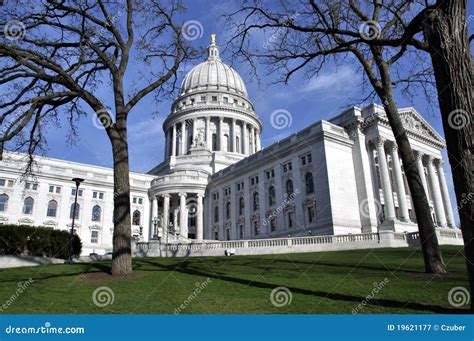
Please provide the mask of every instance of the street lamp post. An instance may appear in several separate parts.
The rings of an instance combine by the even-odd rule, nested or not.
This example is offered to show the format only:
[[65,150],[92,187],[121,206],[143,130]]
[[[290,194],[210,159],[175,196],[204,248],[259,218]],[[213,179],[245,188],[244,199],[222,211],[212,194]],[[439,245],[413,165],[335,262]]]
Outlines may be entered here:
[[75,182],[76,187],[74,204],[73,208],[73,212],[72,223],[70,233],[70,250],[69,261],[72,262],[73,244],[73,240],[74,228],[77,205],[78,190],[80,185],[84,180],[85,179],[80,178],[73,178],[72,181]]

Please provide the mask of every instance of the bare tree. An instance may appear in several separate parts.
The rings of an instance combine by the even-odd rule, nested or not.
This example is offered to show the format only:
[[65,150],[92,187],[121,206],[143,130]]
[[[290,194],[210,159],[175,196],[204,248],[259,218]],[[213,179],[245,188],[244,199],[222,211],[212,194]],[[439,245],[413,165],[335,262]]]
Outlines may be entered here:
[[[176,73],[181,63],[194,55],[183,37],[182,28],[175,19],[184,9],[179,1],[144,1],[136,0],[118,1],[44,0],[39,2],[10,1],[0,8],[0,21],[4,27],[0,40],[0,85],[3,91],[0,104],[1,144],[7,143],[27,152],[32,160],[34,152],[45,142],[44,130],[53,120],[67,119],[71,124],[71,134],[75,135],[74,119],[92,109],[111,142],[113,153],[114,187],[114,221],[112,274],[127,274],[132,272],[129,164],[127,129],[127,121],[132,110],[145,96],[152,94],[158,98],[169,95],[175,87]],[[145,73],[137,76],[131,68],[131,64],[139,65]],[[128,85],[137,77],[141,78],[142,87]],[[104,97],[99,97],[98,89],[111,94]]]
[[[368,96],[377,95],[381,100],[398,146],[408,182],[417,219],[426,273],[447,273],[438,243],[427,197],[415,161],[408,137],[398,113],[397,105],[394,95],[394,85],[419,83],[423,86],[431,81],[430,65],[423,64],[420,59],[422,67],[412,68],[402,64],[401,57],[411,54],[413,58],[417,58],[418,48],[424,43],[412,35],[407,39],[403,34],[407,25],[414,17],[417,8],[424,9],[422,1],[381,1],[375,0],[357,1],[309,0],[269,2],[258,0],[248,1],[244,7],[226,16],[236,28],[231,40],[235,52],[254,67],[254,59],[259,59],[268,65],[271,73],[278,73],[282,76],[280,80],[286,82],[298,71],[305,71],[308,78],[316,76],[330,59],[338,63],[355,60],[364,71],[365,78],[373,90]],[[254,31],[265,37],[267,43],[260,47],[250,42]]]

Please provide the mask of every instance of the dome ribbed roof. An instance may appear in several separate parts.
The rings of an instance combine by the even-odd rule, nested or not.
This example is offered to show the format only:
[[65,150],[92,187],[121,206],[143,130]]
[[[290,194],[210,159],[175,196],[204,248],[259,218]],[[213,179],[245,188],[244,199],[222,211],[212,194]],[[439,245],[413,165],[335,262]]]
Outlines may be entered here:
[[236,93],[247,97],[247,91],[244,82],[238,73],[228,65],[222,62],[219,56],[219,50],[213,37],[211,44],[208,48],[208,56],[207,60],[192,68],[183,79],[180,90],[180,95],[184,95],[193,92],[203,90],[222,90]]

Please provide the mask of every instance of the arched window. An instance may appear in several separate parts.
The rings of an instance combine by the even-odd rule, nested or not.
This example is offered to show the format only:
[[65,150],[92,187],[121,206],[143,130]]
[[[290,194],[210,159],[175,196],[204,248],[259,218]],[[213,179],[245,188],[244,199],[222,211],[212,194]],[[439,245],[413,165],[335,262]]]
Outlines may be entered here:
[[132,221],[132,225],[136,225],[136,226],[140,225],[141,219],[141,215],[140,211],[136,210],[133,212]]
[[240,145],[240,140],[238,136],[236,138],[236,151],[234,152],[240,153],[241,146]]
[[224,151],[230,151],[229,139],[229,135],[228,134],[224,134],[224,142],[223,140]]
[[231,217],[231,204],[232,203],[228,202],[226,204],[226,219],[230,219]]
[[286,182],[286,193],[288,197],[293,195],[294,191],[293,185],[293,181],[290,179],[289,178]]
[[92,221],[96,222],[100,222],[101,218],[101,207],[99,205],[95,205],[92,210]]
[[[74,218],[77,219],[79,218],[80,210],[80,204],[77,203],[76,206],[75,212],[75,216]],[[70,211],[70,219],[73,219],[74,214],[74,204],[75,203],[71,204]]]
[[219,220],[219,208],[220,207],[216,206],[214,208],[214,221],[216,224]]
[[239,215],[244,215],[245,204],[244,199],[242,196],[239,200]]
[[57,207],[58,205],[56,201],[55,200],[51,200],[48,202],[47,211],[47,217],[56,217],[57,213]]
[[305,175],[305,182],[306,194],[309,194],[314,193],[314,188],[313,175],[311,172],[307,172]]
[[23,214],[28,214],[28,215],[33,213],[34,199],[30,197],[26,197],[28,198],[25,198],[23,208]]
[[8,205],[9,196],[5,194],[1,194],[3,195],[0,195],[0,212],[6,212]]
[[212,151],[217,151],[217,134],[213,133],[212,136]]
[[258,192],[255,192],[253,195],[253,210],[256,211],[259,209],[259,196]]
[[276,202],[275,193],[275,188],[272,186],[270,186],[268,192],[269,206],[274,206]]

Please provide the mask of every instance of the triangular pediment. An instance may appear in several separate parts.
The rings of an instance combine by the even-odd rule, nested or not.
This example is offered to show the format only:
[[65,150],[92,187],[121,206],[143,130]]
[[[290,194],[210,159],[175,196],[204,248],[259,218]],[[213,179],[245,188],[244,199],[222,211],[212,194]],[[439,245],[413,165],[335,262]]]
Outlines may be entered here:
[[399,110],[401,120],[403,125],[406,130],[412,133],[423,136],[425,138],[431,139],[441,144],[445,144],[443,138],[437,133],[435,129],[431,127],[425,119],[417,112],[412,108],[403,110]]

